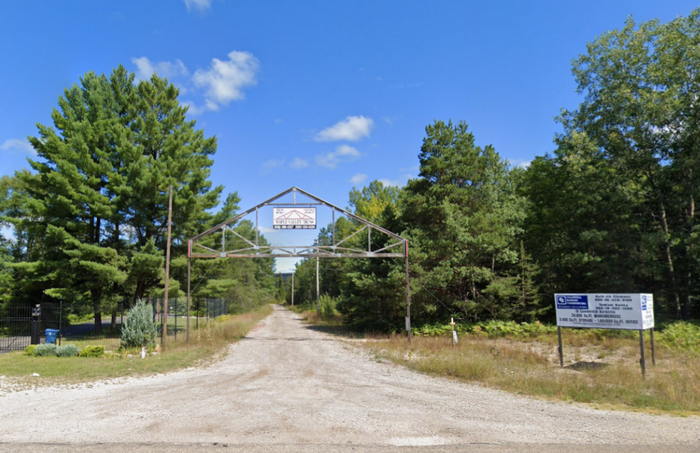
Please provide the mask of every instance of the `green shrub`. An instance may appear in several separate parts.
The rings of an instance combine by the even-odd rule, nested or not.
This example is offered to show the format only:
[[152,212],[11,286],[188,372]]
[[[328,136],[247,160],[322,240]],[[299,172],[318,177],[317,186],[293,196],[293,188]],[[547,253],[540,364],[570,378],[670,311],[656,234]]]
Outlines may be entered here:
[[673,349],[678,349],[696,353],[700,353],[700,326],[687,322],[679,321],[668,325],[661,334],[661,341],[667,346]]
[[36,345],[35,352],[35,356],[43,357],[50,356],[56,356],[56,345],[51,343],[45,343],[43,344]]
[[73,357],[78,356],[78,349],[75,345],[69,344],[67,345],[57,346],[55,349],[55,354],[59,357]]
[[104,346],[100,345],[88,345],[81,350],[79,354],[80,357],[102,357],[105,351]]
[[[475,324],[458,323],[454,329],[459,332],[492,337],[504,337],[508,336],[519,337],[534,337],[555,332],[557,327],[543,324],[539,321],[518,323],[513,321],[492,320]],[[413,329],[414,334],[420,336],[438,336],[449,335],[452,329],[451,324],[433,324],[431,325],[426,325]]]
[[24,355],[31,356],[35,356],[36,354],[36,347],[38,346],[33,344],[28,346],[24,349]]
[[319,306],[317,311],[321,319],[326,320],[330,320],[337,316],[338,313],[336,309],[337,303],[337,299],[325,294],[320,296],[319,301]]
[[121,348],[143,347],[154,346],[157,334],[157,329],[156,325],[153,321],[153,311],[151,306],[145,301],[139,301],[127,312],[127,317],[121,330]]

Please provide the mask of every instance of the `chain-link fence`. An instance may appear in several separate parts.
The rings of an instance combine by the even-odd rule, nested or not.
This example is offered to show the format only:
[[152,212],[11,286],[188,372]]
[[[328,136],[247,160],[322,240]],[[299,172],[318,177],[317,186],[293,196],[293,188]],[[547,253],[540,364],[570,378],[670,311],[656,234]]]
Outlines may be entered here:
[[[167,331],[168,335],[176,336],[186,330],[188,320],[192,329],[196,329],[209,320],[229,313],[227,301],[225,299],[213,298],[197,298],[193,299],[188,314],[186,298],[169,298],[168,303],[168,322]],[[148,300],[152,304],[154,311],[154,321],[158,325],[159,331],[162,330],[164,317],[163,302],[163,298],[152,298]]]

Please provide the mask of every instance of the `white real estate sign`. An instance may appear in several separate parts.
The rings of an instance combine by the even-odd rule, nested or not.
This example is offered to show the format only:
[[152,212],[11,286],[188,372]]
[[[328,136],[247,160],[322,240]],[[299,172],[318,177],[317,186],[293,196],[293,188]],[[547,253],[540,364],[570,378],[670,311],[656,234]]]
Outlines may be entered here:
[[654,328],[653,299],[653,294],[583,294],[565,293],[563,294],[555,294],[555,301],[557,325],[561,327],[575,327],[638,330]]
[[285,208],[273,208],[273,229],[316,229],[316,208],[287,207]]

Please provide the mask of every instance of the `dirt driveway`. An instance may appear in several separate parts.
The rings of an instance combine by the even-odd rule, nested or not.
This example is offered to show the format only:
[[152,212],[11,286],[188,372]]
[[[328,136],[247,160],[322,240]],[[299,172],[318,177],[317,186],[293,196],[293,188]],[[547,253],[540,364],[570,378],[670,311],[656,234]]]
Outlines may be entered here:
[[229,449],[244,451],[402,451],[412,446],[431,451],[544,451],[591,452],[700,451],[700,419],[602,411],[571,404],[545,402],[424,375],[390,364],[377,362],[366,353],[324,334],[305,327],[295,314],[276,306],[273,314],[260,323],[244,340],[232,346],[226,358],[212,366],[143,378],[131,378],[118,383],[91,384],[69,389],[44,388],[0,395],[0,451],[60,451],[80,449],[87,451],[219,451]]

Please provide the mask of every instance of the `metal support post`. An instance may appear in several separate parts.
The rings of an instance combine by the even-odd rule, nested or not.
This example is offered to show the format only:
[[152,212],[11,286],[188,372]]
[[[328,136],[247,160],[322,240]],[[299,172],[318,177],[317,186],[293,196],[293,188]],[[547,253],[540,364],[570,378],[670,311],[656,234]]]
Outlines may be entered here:
[[645,351],[644,342],[644,330],[639,329],[639,333],[640,353],[640,365],[643,379],[644,377],[645,379],[646,371]]
[[294,301],[295,283],[295,274],[293,271],[291,279],[291,305],[294,306]]
[[191,258],[188,257],[187,262],[187,289],[186,312],[186,342],[189,343],[190,327],[190,317],[191,295]]
[[331,244],[333,248],[335,248],[336,240],[336,227],[335,214],[335,210],[331,209],[332,219],[332,229]]
[[651,349],[652,365],[656,367],[655,348],[654,333],[654,329],[653,326],[650,330],[650,341]]
[[409,247],[407,239],[405,242],[405,255],[404,259],[405,269],[405,276],[406,284],[405,289],[406,311],[405,327],[407,332],[407,338],[410,343],[412,338],[411,319],[411,298],[410,285],[409,262]]
[[320,309],[320,288],[319,267],[319,258],[317,255],[316,260],[316,304],[318,309]]
[[563,355],[563,347],[561,331],[561,327],[557,326],[557,330],[558,348],[559,359],[560,363],[560,367],[563,367],[564,362]]

